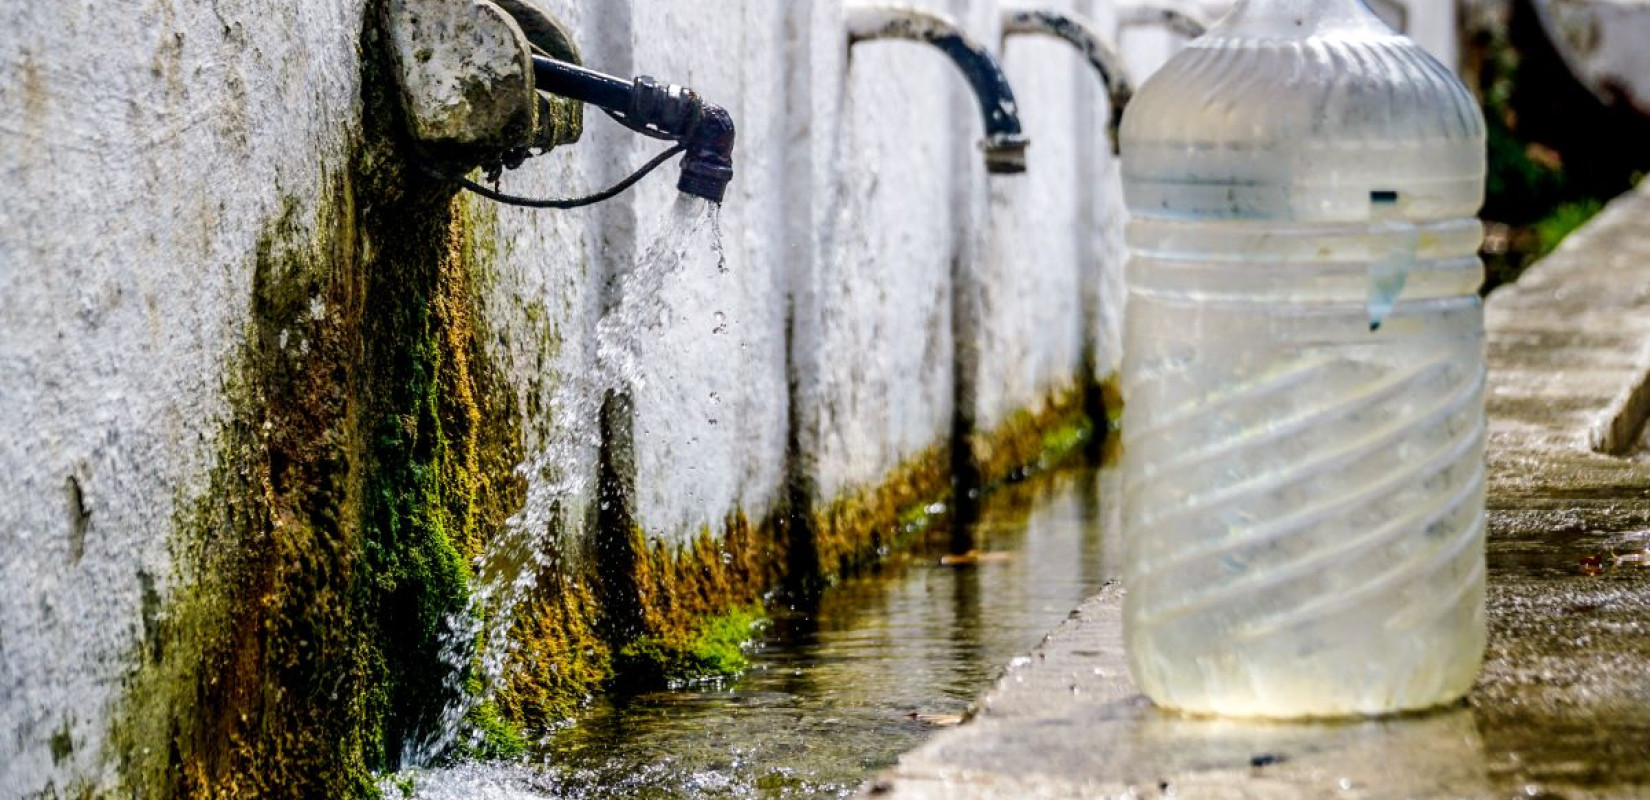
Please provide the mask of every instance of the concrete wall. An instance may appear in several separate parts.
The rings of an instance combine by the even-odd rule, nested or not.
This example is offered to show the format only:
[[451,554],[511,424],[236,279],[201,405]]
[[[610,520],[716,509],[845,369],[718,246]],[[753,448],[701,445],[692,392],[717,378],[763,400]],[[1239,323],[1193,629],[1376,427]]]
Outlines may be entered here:
[[[0,13],[0,208],[0,587],[0,796],[11,797],[107,770],[107,727],[157,603],[173,586],[168,531],[208,486],[233,356],[245,336],[255,252],[270,220],[283,216],[283,202],[314,210],[329,170],[337,170],[360,114],[357,58],[362,5],[324,0],[268,4],[231,0],[211,4],[161,2],[110,8],[80,4],[12,5]],[[313,213],[292,215],[297,238],[315,223]]]
[[[523,496],[491,545],[520,550],[506,569],[476,561],[482,591],[521,592],[520,561],[597,558],[590,541],[606,501],[625,503],[651,540],[680,546],[739,512],[762,520],[797,498],[817,508],[878,487],[915,459],[943,457],[960,418],[987,433],[1080,381],[1087,357],[1097,378],[1113,373],[1119,353],[1122,210],[1115,161],[1104,138],[1105,97],[1082,62],[1057,41],[1015,40],[1005,56],[1032,143],[1028,176],[987,178],[977,147],[980,115],[959,74],[932,48],[886,41],[847,48],[840,3],[761,0],[543,0],[573,30],[589,66],[619,75],[646,73],[691,86],[731,110],[740,124],[739,175],[717,220],[676,197],[672,167],[615,202],[573,212],[528,211],[459,200],[473,219],[480,353],[501,377],[509,402],[483,408],[520,437],[519,464],[485,465],[499,484],[520,480]],[[177,530],[188,510],[207,503],[234,409],[238,357],[252,337],[254,286],[272,228],[290,240],[316,240],[312,261],[329,260],[326,193],[363,135],[361,88],[363,3],[167,0],[95,13],[78,4],[17,4],[0,14],[0,241],[0,587],[0,796],[76,788],[107,793],[126,779],[109,728],[132,688],[149,630],[188,593]],[[536,196],[574,195],[613,183],[656,151],[592,110],[583,142],[537,159],[503,178],[506,191]],[[995,44],[999,4],[990,0],[925,0]],[[1123,40],[1140,78],[1178,44],[1172,37],[1141,31]],[[1050,0],[1115,32],[1114,7],[1104,0]],[[603,462],[625,469],[624,497],[601,498]],[[620,430],[631,451],[616,458]]]

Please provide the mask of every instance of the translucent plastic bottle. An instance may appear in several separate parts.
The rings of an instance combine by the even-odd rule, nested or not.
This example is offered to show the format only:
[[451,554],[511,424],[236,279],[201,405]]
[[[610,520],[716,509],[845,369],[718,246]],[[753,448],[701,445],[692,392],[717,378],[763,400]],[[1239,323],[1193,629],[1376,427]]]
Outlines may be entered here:
[[1484,647],[1484,378],[1479,209],[1485,184],[1484,123],[1475,101],[1443,65],[1386,26],[1358,0],[1246,0],[1149,80],[1128,110],[1122,134],[1125,197],[1132,213],[1125,338],[1123,448],[1126,637],[1133,676],[1159,705],[1192,712],[1271,717],[1310,717],[1384,713],[1435,706],[1461,697],[1475,681]]

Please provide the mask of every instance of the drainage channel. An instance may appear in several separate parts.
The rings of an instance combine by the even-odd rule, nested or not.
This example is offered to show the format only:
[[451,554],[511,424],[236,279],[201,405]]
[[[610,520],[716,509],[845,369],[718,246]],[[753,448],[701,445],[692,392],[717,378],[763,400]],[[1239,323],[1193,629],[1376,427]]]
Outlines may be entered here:
[[425,800],[605,800],[609,798],[827,798],[852,796],[868,779],[940,729],[957,724],[969,705],[1010,661],[1027,652],[1080,602],[1101,588],[1113,560],[1096,470],[1072,470],[1008,488],[991,495],[973,532],[978,553],[966,559],[945,558],[952,535],[937,525],[877,568],[833,586],[813,609],[770,609],[773,619],[752,649],[752,670],[727,684],[598,700],[576,724],[550,737],[532,761],[518,764],[467,764],[411,776],[410,795]]

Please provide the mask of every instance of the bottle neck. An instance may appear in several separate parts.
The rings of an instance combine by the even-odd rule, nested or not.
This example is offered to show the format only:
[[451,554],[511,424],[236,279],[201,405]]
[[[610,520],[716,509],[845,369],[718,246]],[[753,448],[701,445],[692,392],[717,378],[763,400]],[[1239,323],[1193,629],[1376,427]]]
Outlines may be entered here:
[[1393,31],[1361,0],[1240,0],[1230,12],[1215,28],[1213,33],[1248,38],[1300,38],[1327,34],[1350,35],[1389,35]]

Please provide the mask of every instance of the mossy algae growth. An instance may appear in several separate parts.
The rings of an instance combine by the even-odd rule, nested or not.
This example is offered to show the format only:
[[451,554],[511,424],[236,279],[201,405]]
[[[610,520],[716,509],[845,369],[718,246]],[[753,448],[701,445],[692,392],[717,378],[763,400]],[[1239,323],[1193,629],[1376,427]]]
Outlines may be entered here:
[[[201,498],[184,502],[173,537],[173,570],[144,617],[143,661],[128,682],[123,707],[111,723],[111,751],[128,795],[151,797],[344,798],[376,795],[370,772],[395,765],[406,746],[430,734],[447,700],[478,687],[465,664],[475,654],[448,630],[468,612],[470,560],[524,500],[524,488],[509,468],[520,461],[519,416],[484,357],[474,281],[485,250],[474,245],[479,221],[454,194],[408,167],[396,134],[394,91],[374,54],[376,10],[369,10],[363,41],[365,127],[309,214],[293,199],[267,228],[253,259],[252,296],[244,342],[225,372],[232,415],[222,424],[217,465]],[[508,753],[522,746],[494,708],[483,704],[471,716],[487,753]]]
[[112,721],[111,746],[129,792],[135,796],[232,798],[253,797],[360,796],[372,792],[367,769],[378,744],[365,703],[373,684],[371,637],[358,625],[361,533],[356,505],[361,474],[349,453],[361,420],[347,410],[359,376],[361,285],[353,255],[354,193],[348,177],[336,176],[312,227],[290,202],[261,239],[255,258],[250,323],[227,389],[234,412],[221,431],[219,461],[203,497],[184,506],[174,537],[172,588],[163,606],[158,590],[146,592],[143,661],[127,684],[124,707]]
[[988,489],[1004,482],[1026,477],[1029,471],[1052,468],[1079,451],[1095,436],[1102,435],[1085,406],[1087,395],[1084,387],[1075,382],[1070,385],[1050,391],[1036,407],[1014,413],[994,429],[971,433],[967,438],[976,473],[981,479],[981,489]]
[[703,622],[697,631],[684,638],[675,638],[670,635],[646,636],[628,644],[619,651],[618,674],[628,680],[650,685],[684,686],[698,682],[735,676],[749,668],[749,661],[744,650],[766,619],[761,605],[752,605],[737,608]]
[[948,501],[952,495],[953,482],[950,444],[943,444],[922,452],[901,464],[879,485],[852,492],[802,516],[803,526],[794,545],[803,551],[802,557],[792,561],[803,571],[799,578],[821,582],[849,573],[867,563],[877,560],[888,549],[898,545],[905,534],[904,521],[934,504]]

